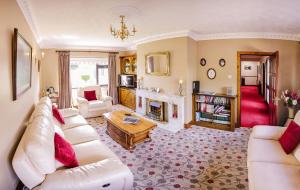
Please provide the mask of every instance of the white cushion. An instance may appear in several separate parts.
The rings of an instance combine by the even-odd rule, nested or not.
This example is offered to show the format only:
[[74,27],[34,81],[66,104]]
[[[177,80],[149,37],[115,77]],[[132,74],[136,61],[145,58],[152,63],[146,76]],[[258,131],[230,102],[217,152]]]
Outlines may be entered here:
[[274,126],[270,126],[258,125],[254,127],[251,134],[253,138],[267,139],[274,140],[278,140],[282,135],[286,129],[285,127]]
[[98,140],[94,140],[96,141],[92,141],[75,145],[73,145],[73,148],[76,154],[76,156],[80,165],[90,164],[91,163],[96,162],[109,158],[114,158],[118,159],[118,157],[106,146]]
[[286,164],[278,164],[263,162],[251,162],[248,168],[249,174],[248,179],[249,177],[249,184],[250,190],[299,190],[300,186],[300,166],[290,165]]
[[78,126],[85,125],[89,124],[88,123],[81,115],[77,115],[75,116],[64,118],[65,124],[60,126],[63,128],[62,129],[64,130]]
[[293,154],[300,163],[300,144],[298,144],[298,145],[294,151],[293,150]]
[[37,105],[36,105],[34,110],[29,120],[29,125],[34,119],[35,118],[41,116],[51,117],[52,115],[52,109],[51,109],[45,104],[39,104]]
[[64,118],[65,118],[78,115],[79,114],[79,110],[75,108],[68,108],[66,109],[59,109],[59,111]]
[[251,138],[249,142],[248,151],[248,163],[253,161],[266,162],[278,163],[287,164],[300,165],[300,161],[299,163],[296,158],[291,154],[287,155],[283,150],[281,146],[278,141],[272,140],[268,140]]
[[93,100],[95,101],[90,101],[88,102],[88,106],[89,110],[104,109],[106,108],[106,104],[102,101],[98,100]]
[[299,126],[300,124],[300,109],[296,114],[294,120]]
[[62,128],[54,124],[53,126],[56,134],[57,132],[61,137],[65,137],[63,130],[61,129]]
[[[36,189],[49,190],[111,190],[128,190],[132,189],[133,180],[133,176],[128,167],[123,164],[119,160],[113,159],[106,159],[101,161],[81,166],[75,168],[65,169],[60,170],[48,175],[43,183]],[[109,183],[109,187],[104,187],[102,186]]]
[[52,104],[51,100],[48,96],[44,96],[46,97],[42,97],[39,101],[38,104],[43,104],[47,105],[51,110],[52,108]]
[[99,137],[95,129],[89,125],[81,125],[83,126],[79,126],[65,130],[64,129],[65,138],[72,144],[76,144],[91,141],[95,140],[99,140]]
[[27,128],[24,134],[24,141],[23,145],[24,151],[32,163],[41,173],[46,174],[51,173],[55,171],[55,162],[54,133],[54,128],[50,118],[44,117],[36,117],[33,121]]
[[30,189],[36,186],[42,182],[45,178],[45,174],[44,174],[37,169],[24,151],[23,145],[25,136],[23,136],[18,146],[13,158],[12,164],[15,172],[20,180]]

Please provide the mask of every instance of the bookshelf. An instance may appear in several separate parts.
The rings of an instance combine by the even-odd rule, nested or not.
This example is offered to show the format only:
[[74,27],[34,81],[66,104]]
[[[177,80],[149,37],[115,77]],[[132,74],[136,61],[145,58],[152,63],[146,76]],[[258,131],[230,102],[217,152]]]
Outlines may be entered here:
[[234,131],[235,127],[235,100],[236,96],[231,96],[223,94],[194,93],[193,96],[193,119],[192,124],[195,125],[223,130]]

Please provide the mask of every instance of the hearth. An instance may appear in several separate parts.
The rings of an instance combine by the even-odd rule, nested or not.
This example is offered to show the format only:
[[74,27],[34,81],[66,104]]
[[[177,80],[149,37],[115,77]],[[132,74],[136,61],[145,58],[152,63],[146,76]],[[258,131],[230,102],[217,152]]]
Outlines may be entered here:
[[167,122],[167,104],[164,102],[159,101],[151,99],[147,99],[146,102],[146,107],[147,105],[146,112],[146,116],[154,120],[163,122]]

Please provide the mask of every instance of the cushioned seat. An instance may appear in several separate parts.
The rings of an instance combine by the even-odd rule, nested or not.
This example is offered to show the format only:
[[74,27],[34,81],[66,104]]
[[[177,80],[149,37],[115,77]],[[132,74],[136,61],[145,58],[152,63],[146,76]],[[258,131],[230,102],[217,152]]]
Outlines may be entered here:
[[291,165],[285,164],[279,164],[264,162],[251,162],[248,169],[249,187],[250,190],[293,190],[300,189],[300,166]]
[[[103,113],[110,112],[112,109],[112,98],[108,96],[103,96],[101,87],[98,85],[94,86],[90,86],[82,87],[78,89],[77,100],[79,110],[81,115],[85,118],[97,117],[102,115]],[[88,101],[85,97],[85,91],[95,91],[96,96],[96,100]]]
[[[52,103],[48,97],[43,97],[37,105],[32,115],[14,155],[12,162],[13,167],[16,174],[23,184],[30,189],[37,190],[93,190],[97,189],[108,190],[128,190],[132,189],[133,181],[133,176],[129,168],[121,162],[119,158],[104,144],[100,142],[98,135],[94,128],[88,125],[86,120],[82,116],[78,115],[78,110],[72,108],[60,110],[61,114],[64,119],[66,124],[62,125],[53,117],[52,110]],[[55,147],[54,138],[56,132],[64,138],[71,142],[80,166],[72,168],[67,168],[60,162],[55,159]]]
[[74,145],[75,144],[82,143],[95,140],[99,140],[99,136],[95,129],[89,125],[81,125],[83,126],[78,126],[73,128],[67,129],[62,132],[64,132],[64,136],[70,143]]
[[106,106],[103,101],[95,100],[91,101],[90,100],[88,106],[89,110],[90,110],[102,108],[105,109],[106,107]]
[[75,145],[73,145],[73,148],[76,154],[79,164],[79,165],[83,165],[99,161],[109,158],[112,158],[119,159],[109,148],[103,145],[99,140],[94,140],[96,141],[92,141]]
[[73,116],[65,118],[64,117],[65,124],[60,126],[62,127],[63,131],[64,130],[72,128],[78,126],[84,125],[88,125],[88,122],[80,115],[75,115],[77,116]]
[[300,162],[292,155],[294,154],[285,154],[285,153],[282,148],[278,141],[274,140],[268,140],[251,138],[249,143],[248,150],[248,163],[251,162],[255,161],[260,162],[269,162],[280,163],[285,164],[300,165]]

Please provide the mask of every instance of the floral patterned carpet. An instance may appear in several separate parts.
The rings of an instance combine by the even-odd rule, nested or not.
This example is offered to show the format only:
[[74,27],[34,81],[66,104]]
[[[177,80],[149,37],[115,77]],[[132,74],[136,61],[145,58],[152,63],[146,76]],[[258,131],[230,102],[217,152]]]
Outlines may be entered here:
[[183,189],[219,190],[248,189],[247,169],[246,164],[248,138],[251,130],[247,128],[239,128],[232,132],[210,129],[197,126],[182,130],[175,134],[160,128],[154,129],[151,135],[152,141],[142,143],[137,145],[135,149],[130,151],[126,150],[110,138],[106,133],[106,120],[102,117],[88,119],[89,123],[98,131],[101,140],[118,155],[121,160],[130,168],[134,176],[134,190],[160,190]]

